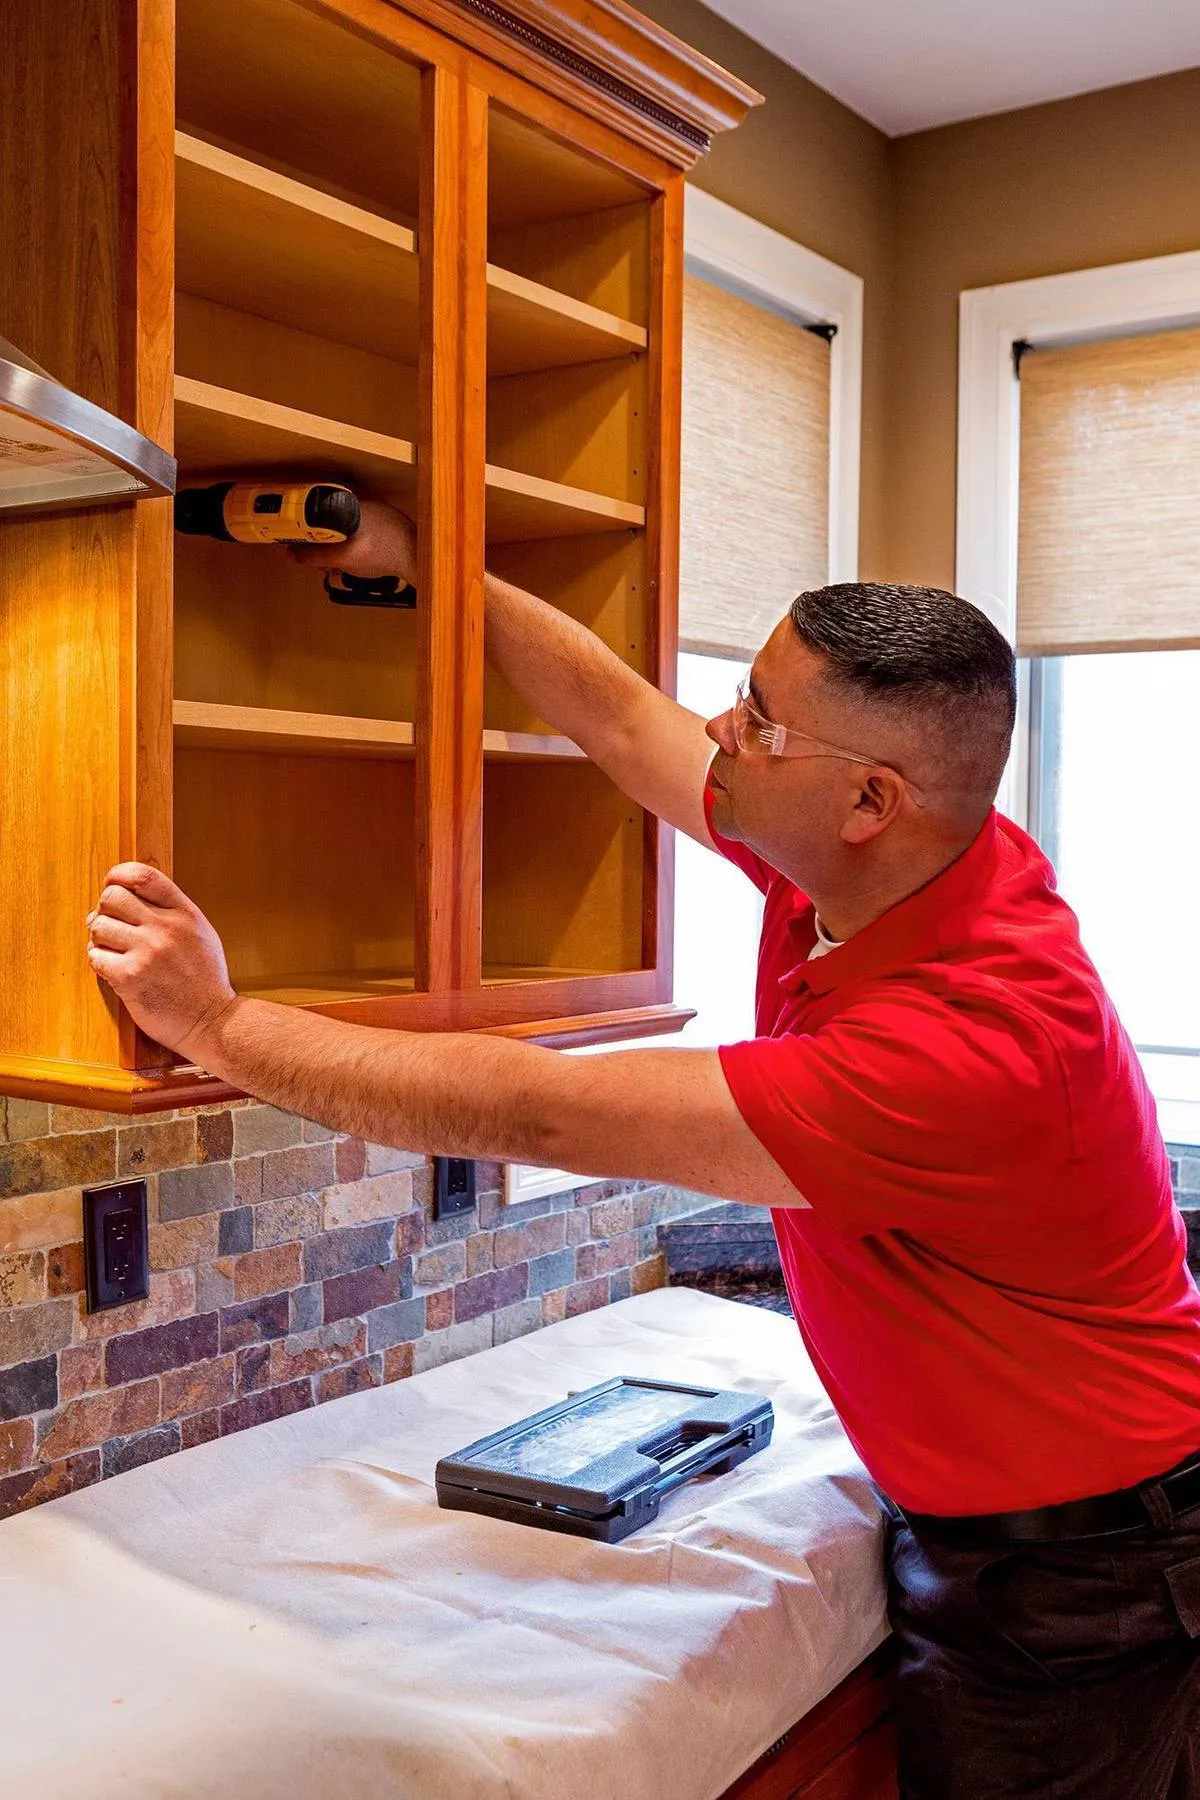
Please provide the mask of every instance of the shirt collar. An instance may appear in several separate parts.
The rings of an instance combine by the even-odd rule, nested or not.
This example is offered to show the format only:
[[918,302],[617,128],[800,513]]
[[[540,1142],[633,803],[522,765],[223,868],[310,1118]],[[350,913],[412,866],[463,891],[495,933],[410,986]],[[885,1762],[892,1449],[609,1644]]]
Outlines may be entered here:
[[[815,994],[825,994],[846,982],[889,971],[936,954],[945,940],[952,922],[988,884],[996,869],[998,852],[997,816],[993,808],[978,835],[965,851],[935,878],[828,953],[812,961],[800,961],[781,978],[782,985],[791,991],[805,986]],[[812,907],[805,912],[810,948],[814,933]]]

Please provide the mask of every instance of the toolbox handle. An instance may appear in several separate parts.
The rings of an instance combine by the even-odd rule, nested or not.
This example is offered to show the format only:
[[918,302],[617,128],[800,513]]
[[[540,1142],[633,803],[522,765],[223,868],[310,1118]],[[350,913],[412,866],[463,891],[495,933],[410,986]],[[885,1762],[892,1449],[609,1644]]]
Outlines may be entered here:
[[[659,1461],[663,1477],[658,1489],[660,1496],[687,1482],[696,1463],[702,1460],[707,1452],[709,1439],[722,1433],[720,1427],[703,1428],[702,1434],[684,1436],[677,1440],[670,1440],[662,1447],[669,1453],[661,1459],[652,1451],[645,1452]],[[737,1433],[725,1447],[728,1453],[753,1441],[755,1427],[750,1424]]]

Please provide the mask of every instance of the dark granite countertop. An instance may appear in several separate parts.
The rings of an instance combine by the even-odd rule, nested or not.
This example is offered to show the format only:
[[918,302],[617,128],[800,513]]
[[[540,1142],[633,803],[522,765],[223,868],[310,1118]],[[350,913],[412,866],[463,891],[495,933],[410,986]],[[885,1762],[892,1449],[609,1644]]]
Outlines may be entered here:
[[766,1209],[734,1203],[721,1203],[659,1226],[659,1241],[666,1260],[668,1285],[683,1285],[790,1314],[772,1221]]
[[[684,1285],[790,1313],[772,1222],[767,1209],[733,1203],[719,1203],[659,1226],[658,1238],[666,1260],[668,1285]],[[1188,1263],[1200,1281],[1200,1151],[1191,1151],[1191,1161],[1173,1166],[1177,1200],[1188,1233]],[[1173,1157],[1185,1154],[1170,1146]]]

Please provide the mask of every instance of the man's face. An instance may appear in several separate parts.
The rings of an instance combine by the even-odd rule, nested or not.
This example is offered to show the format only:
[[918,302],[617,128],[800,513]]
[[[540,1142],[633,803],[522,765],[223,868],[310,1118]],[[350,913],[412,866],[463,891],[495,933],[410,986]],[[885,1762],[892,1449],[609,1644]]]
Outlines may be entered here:
[[[843,828],[861,803],[867,765],[817,754],[772,755],[749,737],[743,749],[736,745],[732,707],[708,723],[708,734],[719,746],[712,765],[713,825],[722,836],[745,843],[800,885],[821,885],[844,848]],[[863,730],[861,721],[848,716],[835,691],[821,677],[821,660],[803,644],[786,617],[771,635],[752,667],[748,696],[755,709],[769,721],[834,746],[856,746],[854,734]]]

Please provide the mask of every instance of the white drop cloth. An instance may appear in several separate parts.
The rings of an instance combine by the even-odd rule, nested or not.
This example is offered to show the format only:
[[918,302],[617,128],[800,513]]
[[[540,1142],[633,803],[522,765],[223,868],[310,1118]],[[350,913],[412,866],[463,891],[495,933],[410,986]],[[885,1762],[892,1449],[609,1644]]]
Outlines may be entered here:
[[[792,1320],[759,1309],[676,1288],[636,1297],[436,1370],[182,1453],[0,1524],[0,1734],[5,1800],[616,1800],[712,1800],[884,1638],[879,1504],[814,1375]],[[774,1443],[731,1473],[677,1491],[654,1525],[615,1547],[436,1507],[432,1477],[439,1456],[610,1375],[640,1375],[766,1393],[776,1408]]]

